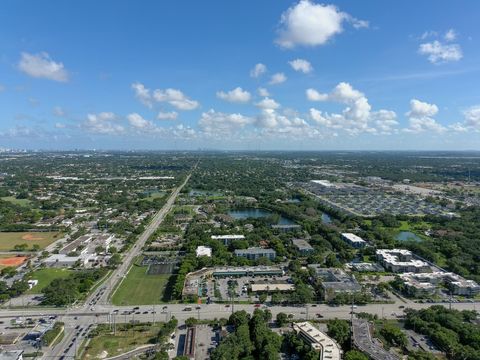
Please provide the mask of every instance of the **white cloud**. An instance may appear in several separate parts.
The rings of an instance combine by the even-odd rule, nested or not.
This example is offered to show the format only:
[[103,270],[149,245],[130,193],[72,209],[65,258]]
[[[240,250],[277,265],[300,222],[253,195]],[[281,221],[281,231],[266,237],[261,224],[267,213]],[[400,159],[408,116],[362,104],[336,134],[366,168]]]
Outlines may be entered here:
[[273,99],[266,97],[259,102],[254,105],[258,107],[258,108],[265,109],[278,109],[280,106],[280,104],[278,103]]
[[128,115],[127,114],[127,119],[130,125],[135,128],[140,130],[144,130],[154,128],[154,126],[152,122],[145,119],[139,114],[137,113],[132,113]]
[[108,135],[117,135],[125,133],[125,129],[122,125],[116,124],[117,117],[114,113],[110,112],[102,112],[97,114],[88,114],[86,119],[81,126],[82,128],[86,129],[89,133]]
[[140,100],[143,104],[150,108],[152,107],[152,97],[150,93],[150,90],[146,88],[142,83],[136,82],[131,85],[131,86],[135,93],[135,97]]
[[328,100],[328,94],[323,94],[312,88],[310,88],[306,90],[306,96],[308,100],[313,101],[324,101]]
[[436,122],[432,117],[436,115],[439,111],[437,105],[424,102],[413,98],[410,102],[410,111],[406,113],[409,119],[409,127],[403,131],[414,133],[428,132],[433,133],[440,133],[446,130],[443,126]]
[[215,137],[229,134],[244,127],[249,124],[254,120],[241,114],[230,114],[219,112],[211,109],[207,112],[202,113],[201,117],[199,121],[199,126],[202,131],[207,134]]
[[257,91],[260,96],[265,97],[269,97],[270,95],[269,91],[267,89],[263,88],[258,88]]
[[462,131],[464,132],[469,130],[480,131],[480,105],[475,105],[463,111],[464,121],[460,123],[453,124],[451,127],[456,131]]
[[60,82],[67,82],[69,79],[69,75],[62,62],[54,62],[50,57],[48,53],[44,52],[36,54],[30,54],[22,51],[18,66],[21,71],[30,76],[36,78],[43,78]]
[[55,122],[55,128],[60,129],[66,128],[66,124],[57,122],[56,124]]
[[368,22],[356,19],[348,14],[340,11],[333,5],[317,4],[308,0],[301,0],[300,2],[286,10],[281,17],[280,23],[279,36],[276,41],[279,45],[285,48],[293,48],[298,45],[303,46],[316,46],[325,44],[332,38],[343,31],[343,22],[351,22],[355,28],[368,27]]
[[310,118],[320,126],[337,130],[342,130],[352,135],[356,135],[360,133],[385,134],[391,134],[398,123],[396,120],[396,114],[392,111],[382,109],[378,111],[372,111],[371,106],[363,93],[353,88],[349,83],[341,82],[328,94],[320,93],[314,89],[307,89],[306,94],[308,99],[312,101],[331,101],[347,105],[340,113],[327,113],[312,107],[309,112]]
[[436,64],[450,62],[459,61],[463,56],[462,50],[459,44],[445,44],[435,39],[434,41],[426,43],[420,44],[419,49],[419,53],[426,56],[431,63]]
[[313,71],[313,68],[310,62],[306,60],[302,59],[296,59],[289,62],[290,65],[295,71],[302,72],[305,74],[309,73]]
[[157,119],[160,120],[176,120],[178,117],[178,113],[174,111],[170,112],[159,112],[157,116]]
[[250,76],[254,78],[257,78],[264,74],[267,70],[267,67],[263,64],[258,62],[250,72]]
[[446,33],[445,32],[444,39],[449,42],[454,41],[457,39],[457,33],[454,29],[449,29]]
[[216,93],[217,97],[223,100],[234,103],[245,103],[249,102],[251,98],[251,94],[247,91],[245,91],[240,87],[236,87],[236,88],[228,92],[220,91]]
[[438,112],[439,111],[437,105],[424,102],[421,101],[416,99],[412,99],[410,102],[410,110],[406,115],[411,118],[415,118],[430,117],[435,116]]
[[199,102],[194,100],[189,99],[182,91],[175,89],[169,88],[165,90],[156,89],[153,94],[153,98],[158,102],[166,102],[168,103],[177,109],[182,110],[193,110],[199,107]]
[[282,83],[286,81],[287,79],[287,78],[284,73],[277,73],[273,74],[270,80],[269,84],[274,85]]

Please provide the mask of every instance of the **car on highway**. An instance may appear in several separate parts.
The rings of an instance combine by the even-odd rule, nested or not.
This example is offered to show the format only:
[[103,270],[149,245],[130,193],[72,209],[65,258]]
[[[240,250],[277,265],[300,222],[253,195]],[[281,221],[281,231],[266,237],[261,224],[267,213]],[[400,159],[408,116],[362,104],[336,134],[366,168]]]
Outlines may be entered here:
[[192,307],[186,307],[182,310],[185,311],[192,311]]

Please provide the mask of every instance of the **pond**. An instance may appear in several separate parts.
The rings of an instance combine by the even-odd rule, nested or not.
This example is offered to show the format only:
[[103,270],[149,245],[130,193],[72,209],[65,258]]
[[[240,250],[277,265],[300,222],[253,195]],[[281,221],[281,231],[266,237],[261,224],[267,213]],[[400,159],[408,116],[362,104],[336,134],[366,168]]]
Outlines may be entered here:
[[[249,218],[256,218],[267,217],[274,214],[274,213],[270,211],[265,209],[255,208],[246,208],[240,209],[230,210],[228,213],[231,217],[237,220],[241,220]],[[286,225],[297,224],[291,219],[287,218],[281,215],[278,224],[282,225]]]
[[417,242],[422,241],[422,237],[421,239],[419,236],[412,232],[408,231],[400,231],[395,237],[396,240],[401,241],[415,241]]
[[321,219],[322,223],[327,224],[328,224],[332,223],[332,219],[331,218],[328,214],[324,213],[321,214]]

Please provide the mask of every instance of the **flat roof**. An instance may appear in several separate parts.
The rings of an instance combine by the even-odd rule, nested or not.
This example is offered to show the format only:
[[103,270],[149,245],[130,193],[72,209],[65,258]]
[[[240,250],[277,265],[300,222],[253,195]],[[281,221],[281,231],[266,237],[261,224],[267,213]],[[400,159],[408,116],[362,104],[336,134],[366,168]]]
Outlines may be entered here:
[[366,241],[362,239],[362,238],[355,234],[351,233],[342,233],[341,235],[346,239],[351,242],[356,243],[365,243]]
[[324,333],[308,322],[302,322],[300,323],[294,323],[293,327],[296,332],[302,335],[305,339],[309,341],[312,347],[316,350],[321,352],[320,359],[325,360],[341,360],[342,351],[338,344],[331,338]]

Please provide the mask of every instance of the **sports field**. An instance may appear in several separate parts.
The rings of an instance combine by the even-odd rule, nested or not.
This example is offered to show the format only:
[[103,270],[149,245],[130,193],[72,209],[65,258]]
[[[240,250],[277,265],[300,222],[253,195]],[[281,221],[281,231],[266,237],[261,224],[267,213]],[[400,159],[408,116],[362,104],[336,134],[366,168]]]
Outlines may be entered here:
[[23,256],[18,256],[0,255],[0,269],[7,267],[15,267],[15,268],[23,264],[28,258],[29,257]]
[[27,279],[34,279],[39,281],[38,284],[31,289],[27,291],[27,294],[40,294],[44,288],[50,284],[54,279],[61,278],[65,278],[69,276],[73,271],[67,269],[45,268],[46,269],[41,269],[33,272],[31,276]]
[[7,251],[14,250],[15,245],[27,244],[28,246],[27,250],[31,250],[34,244],[38,245],[41,250],[53,242],[61,238],[63,234],[59,232],[0,232],[0,251]]
[[131,268],[127,276],[123,281],[113,296],[112,301],[113,305],[134,305],[157,304],[161,303],[168,280],[172,274],[159,274],[151,275],[147,274],[148,266],[142,266],[134,265]]

